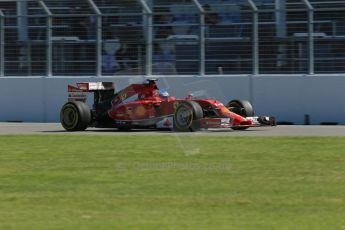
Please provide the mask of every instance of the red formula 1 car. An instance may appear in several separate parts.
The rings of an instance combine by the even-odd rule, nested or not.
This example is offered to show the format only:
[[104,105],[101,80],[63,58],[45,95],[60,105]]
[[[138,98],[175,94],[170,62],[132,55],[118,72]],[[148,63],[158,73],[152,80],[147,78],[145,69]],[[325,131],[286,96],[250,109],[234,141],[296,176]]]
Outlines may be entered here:
[[[250,103],[245,100],[232,100],[226,106],[217,100],[209,99],[196,99],[191,95],[184,99],[177,99],[171,96],[164,90],[159,90],[155,79],[150,79],[142,84],[132,84],[116,93],[114,84],[110,82],[86,83],[77,83],[77,86],[68,85],[68,97],[69,101],[61,108],[60,118],[62,126],[68,131],[82,131],[89,127],[116,128],[123,130],[129,130],[133,128],[141,128],[172,129],[178,131],[196,131],[203,128],[230,128],[236,130],[244,130],[250,127],[267,126],[274,126],[276,123],[274,117],[262,116],[254,116],[253,109]],[[86,103],[87,92],[94,92],[94,104],[91,110]]]

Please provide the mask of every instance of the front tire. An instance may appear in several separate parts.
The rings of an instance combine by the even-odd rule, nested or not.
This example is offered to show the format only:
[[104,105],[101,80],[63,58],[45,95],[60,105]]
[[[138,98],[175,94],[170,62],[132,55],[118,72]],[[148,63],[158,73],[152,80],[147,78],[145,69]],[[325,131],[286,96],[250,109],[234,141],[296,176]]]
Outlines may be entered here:
[[83,102],[77,101],[73,101],[75,102],[69,102],[64,105],[61,110],[60,115],[60,121],[65,130],[70,131],[83,131],[88,127],[91,122],[91,112],[88,106],[88,105]]
[[184,132],[189,131],[196,131],[200,129],[201,127],[201,123],[200,119],[203,118],[203,111],[201,107],[197,102],[191,101],[185,101],[181,103],[180,103],[176,109],[174,115],[174,128],[175,130]]
[[[231,101],[227,104],[227,108],[232,112],[244,117],[250,117],[254,116],[254,111],[252,106],[250,102],[246,100],[240,100],[236,99]],[[232,127],[233,130],[245,130],[249,128],[250,127]]]

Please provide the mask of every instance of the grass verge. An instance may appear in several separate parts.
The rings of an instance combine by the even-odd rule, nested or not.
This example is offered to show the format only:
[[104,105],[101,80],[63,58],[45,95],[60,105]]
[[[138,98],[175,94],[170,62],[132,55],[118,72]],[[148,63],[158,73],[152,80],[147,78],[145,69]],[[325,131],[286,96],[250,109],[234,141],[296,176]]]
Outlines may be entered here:
[[0,136],[0,229],[207,229],[345,229],[345,197],[345,138],[312,137],[302,138],[285,137],[269,138],[247,137],[164,136]]

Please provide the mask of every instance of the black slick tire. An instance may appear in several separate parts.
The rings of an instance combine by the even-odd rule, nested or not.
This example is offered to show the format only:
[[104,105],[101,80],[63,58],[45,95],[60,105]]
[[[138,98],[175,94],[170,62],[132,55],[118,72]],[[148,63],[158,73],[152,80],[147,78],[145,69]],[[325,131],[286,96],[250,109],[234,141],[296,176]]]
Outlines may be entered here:
[[88,105],[83,102],[78,101],[75,101],[71,102],[65,103],[61,110],[60,115],[60,121],[65,130],[70,131],[83,131],[88,127],[91,122],[91,112],[88,106]]
[[201,127],[201,120],[203,117],[203,111],[201,107],[197,102],[191,101],[186,101],[179,103],[179,104],[176,109],[174,115],[174,130],[177,131],[183,132],[190,131],[198,131]]
[[[237,100],[232,100],[228,103],[226,107],[232,112],[244,117],[250,117],[254,116],[254,111],[252,106],[250,102],[246,100],[235,99]],[[232,127],[233,130],[245,130],[249,128],[250,127]]]

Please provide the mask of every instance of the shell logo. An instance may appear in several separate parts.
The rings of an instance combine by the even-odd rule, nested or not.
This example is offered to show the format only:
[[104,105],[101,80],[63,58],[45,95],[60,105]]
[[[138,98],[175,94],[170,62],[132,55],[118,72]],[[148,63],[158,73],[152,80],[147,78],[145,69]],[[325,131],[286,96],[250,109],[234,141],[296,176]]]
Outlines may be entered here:
[[146,109],[143,105],[139,105],[139,106],[135,108],[134,112],[134,116],[139,118],[143,117],[147,114],[147,110]]
[[226,113],[230,113],[229,109],[224,106],[222,108],[221,106],[221,111],[226,114]]

